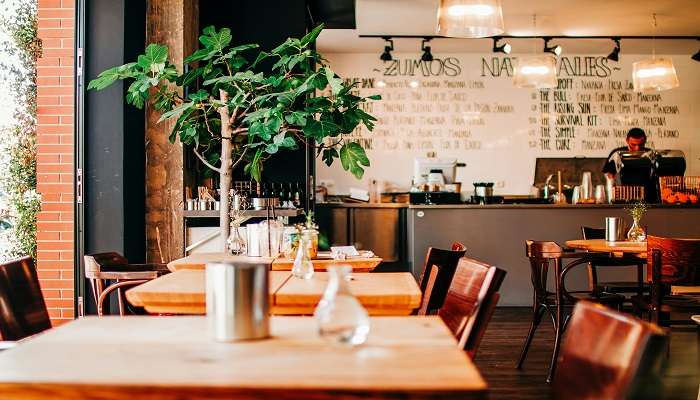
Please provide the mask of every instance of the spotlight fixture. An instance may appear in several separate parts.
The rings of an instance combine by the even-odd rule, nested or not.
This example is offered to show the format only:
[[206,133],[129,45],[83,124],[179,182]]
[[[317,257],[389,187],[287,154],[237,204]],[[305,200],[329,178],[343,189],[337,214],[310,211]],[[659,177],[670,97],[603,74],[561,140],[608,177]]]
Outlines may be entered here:
[[547,44],[553,39],[545,37],[544,40],[544,52],[548,52],[558,56],[562,53],[562,48],[560,45],[556,45],[552,47],[551,47]]
[[393,41],[390,37],[383,37],[383,39],[390,45],[385,45],[383,53],[379,56],[382,61],[391,61],[394,59],[393,58],[390,52],[394,50],[394,46]]
[[[691,58],[696,61],[700,62],[700,50],[694,54]],[[700,41],[700,38],[697,39]]]
[[423,39],[421,45],[421,49],[423,52],[422,57],[421,55],[421,60],[426,62],[433,61],[433,56],[431,52],[431,46],[426,46],[426,42],[427,43],[432,39],[428,38],[427,39]]
[[504,42],[504,44],[499,46],[498,43],[501,38],[497,37],[494,37],[493,40],[493,49],[492,49],[494,53],[501,53],[510,54],[512,48],[510,44],[506,42]]
[[615,43],[615,47],[607,57],[609,60],[617,62],[619,61],[620,45],[620,38],[611,38]]

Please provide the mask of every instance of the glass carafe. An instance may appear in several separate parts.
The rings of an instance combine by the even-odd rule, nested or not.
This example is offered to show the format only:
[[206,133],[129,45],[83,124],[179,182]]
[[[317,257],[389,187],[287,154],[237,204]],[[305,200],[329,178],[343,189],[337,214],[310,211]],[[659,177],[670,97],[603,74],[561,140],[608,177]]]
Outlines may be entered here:
[[240,232],[240,226],[237,222],[232,222],[231,225],[229,238],[227,240],[228,249],[230,254],[235,255],[242,255],[247,253],[247,244],[245,240],[242,236]]
[[309,253],[311,244],[309,238],[302,235],[300,235],[295,260],[293,264],[292,271],[292,276],[302,279],[310,279],[314,273],[314,267]]
[[319,333],[321,337],[334,344],[350,346],[360,345],[365,342],[370,330],[370,321],[367,311],[351,293],[347,281],[352,268],[347,265],[328,266],[329,281],[323,296],[314,313],[319,326]]

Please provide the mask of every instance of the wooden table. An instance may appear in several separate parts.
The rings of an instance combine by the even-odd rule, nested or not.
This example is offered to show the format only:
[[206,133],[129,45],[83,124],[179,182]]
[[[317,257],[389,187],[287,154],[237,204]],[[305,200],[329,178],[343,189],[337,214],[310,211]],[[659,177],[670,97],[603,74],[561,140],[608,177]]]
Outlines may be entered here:
[[574,240],[566,241],[565,245],[570,248],[590,251],[595,252],[610,253],[616,257],[620,257],[627,254],[635,256],[639,258],[646,258],[646,253],[647,249],[646,242],[629,242],[625,241],[609,242],[603,239],[589,239],[587,240]]
[[222,343],[208,339],[205,317],[158,317],[134,316],[125,318],[109,317],[85,317],[38,335],[14,348],[0,353],[0,396],[3,400],[32,399],[70,400],[83,399],[120,400],[129,398],[158,400],[211,399],[252,399],[283,398],[287,399],[382,398],[441,398],[486,399],[487,385],[471,360],[458,346],[449,331],[438,317],[372,317],[368,342],[356,348],[334,347],[318,337],[315,319],[303,317],[271,317],[272,338],[265,340]]
[[[291,271],[293,262],[285,257],[279,257],[275,258],[263,257],[236,256],[223,253],[197,253],[192,255],[172,261],[168,264],[168,268],[172,271],[176,271],[182,269],[196,269],[203,270],[206,263],[219,262],[266,264],[271,264],[271,270],[286,271]],[[336,260],[329,258],[312,259],[316,271],[325,271],[331,265],[343,264],[352,266],[354,272],[369,272],[373,270],[381,263],[382,259],[378,257],[364,258],[352,258],[344,260]]]
[[[143,307],[150,313],[202,314],[206,313],[204,270],[185,270],[177,271],[153,280],[127,291],[126,296],[131,304]],[[407,315],[420,306],[422,293],[411,273],[361,273],[352,275],[352,279],[349,283],[350,288],[371,315]],[[270,271],[270,304],[272,314],[312,314],[325,289],[328,279],[328,272],[316,272],[310,281],[292,277],[290,272],[282,271]]]

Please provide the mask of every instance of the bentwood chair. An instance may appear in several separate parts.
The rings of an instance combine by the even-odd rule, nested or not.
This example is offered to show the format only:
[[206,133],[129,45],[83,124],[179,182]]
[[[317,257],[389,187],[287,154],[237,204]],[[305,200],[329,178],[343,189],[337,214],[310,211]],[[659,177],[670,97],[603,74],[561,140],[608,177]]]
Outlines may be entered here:
[[[421,305],[418,311],[418,315],[434,314],[442,305],[455,272],[459,259],[465,255],[466,251],[466,247],[462,244],[458,242],[454,242],[451,247],[451,250],[446,250],[430,247],[426,255],[426,260],[419,281],[419,286],[423,295]],[[431,286],[428,286],[428,279],[434,266],[437,268],[436,275]]]
[[[648,312],[651,321],[662,326],[668,326],[678,324],[694,324],[687,316],[700,312],[700,291],[697,290],[700,285],[700,239],[676,239],[647,236],[647,275],[651,288],[649,296],[635,296],[635,304],[644,312]],[[671,317],[683,315],[678,320]]]
[[[640,295],[649,290],[647,285],[644,284],[644,267],[645,261],[626,258],[607,257],[588,262],[589,290],[611,293],[632,293]],[[637,282],[598,282],[597,268],[602,266],[607,267],[636,267],[637,271]],[[583,226],[581,229],[583,239],[605,239],[605,229],[588,227]]]
[[[527,240],[526,245],[526,254],[530,262],[531,279],[533,286],[533,304],[531,325],[522,348],[516,368],[521,369],[527,354],[532,340],[545,312],[549,314],[553,322],[555,333],[555,341],[547,379],[550,383],[554,372],[562,335],[568,319],[568,312],[578,300],[588,300],[620,308],[625,298],[621,295],[602,292],[582,291],[567,291],[565,287],[565,276],[574,267],[605,257],[603,254],[580,252],[565,252],[557,243],[548,241],[537,241]],[[554,292],[548,290],[548,273],[551,265],[554,269]],[[565,266],[564,262],[566,259],[570,260]]]
[[[17,341],[52,328],[51,323],[32,258],[28,256],[0,264],[0,336],[3,341]],[[3,342],[3,348],[11,347],[10,343]]]
[[[126,258],[115,252],[91,254],[84,256],[85,266],[85,276],[89,280],[99,317],[104,314],[104,303],[111,293],[116,291],[118,300],[119,312],[121,316],[125,316],[128,308],[124,294],[126,289],[139,285],[169,272],[166,264],[130,264]],[[115,283],[109,284],[110,280]]]
[[554,378],[553,387],[556,398],[570,400],[627,399],[659,399],[663,385],[661,381],[663,360],[666,356],[668,338],[663,330],[655,325],[591,302],[581,301],[575,306],[568,330],[565,335]]
[[[473,358],[476,354],[480,341],[495,310],[496,305],[500,296],[498,292],[506,274],[504,270],[465,257],[460,259],[457,265],[453,279],[450,285],[443,306],[438,310],[438,314],[459,341],[459,345]],[[437,270],[434,266],[429,279],[431,280],[437,275]]]

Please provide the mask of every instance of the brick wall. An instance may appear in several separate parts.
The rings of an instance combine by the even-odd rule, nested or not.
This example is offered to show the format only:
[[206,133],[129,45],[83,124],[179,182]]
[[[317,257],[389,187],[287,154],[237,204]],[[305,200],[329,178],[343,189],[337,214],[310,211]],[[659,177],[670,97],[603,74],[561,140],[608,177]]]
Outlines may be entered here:
[[74,0],[38,0],[38,33],[43,43],[43,54],[37,64],[37,189],[42,197],[42,205],[37,224],[37,266],[38,274],[52,321],[56,325],[73,318],[73,272],[74,268],[73,255],[73,184],[74,132],[73,128],[74,22]]

